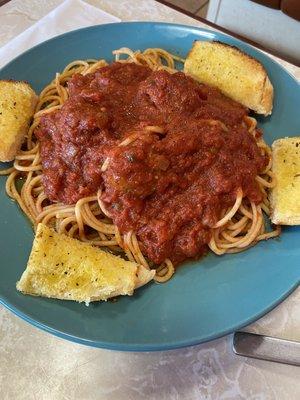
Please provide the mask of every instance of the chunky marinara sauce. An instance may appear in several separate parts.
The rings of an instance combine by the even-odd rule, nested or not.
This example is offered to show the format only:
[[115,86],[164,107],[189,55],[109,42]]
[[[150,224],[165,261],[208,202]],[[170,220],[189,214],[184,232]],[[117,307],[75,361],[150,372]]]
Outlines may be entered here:
[[[115,223],[122,233],[135,230],[143,251],[154,263],[161,263],[168,257],[176,264],[188,258],[197,257],[204,253],[211,234],[210,230],[220,218],[221,210],[234,204],[237,188],[242,187],[245,196],[257,203],[263,199],[254,177],[263,169],[267,161],[262,155],[243,121],[248,112],[244,107],[221,94],[218,90],[198,83],[181,72],[171,74],[165,71],[152,72],[148,67],[132,64],[114,63],[86,76],[75,74],[69,83],[69,98],[61,109],[43,117],[37,135],[40,141],[45,191],[51,200],[71,204],[83,197],[94,194],[102,187],[102,198]],[[126,146],[119,146],[123,139],[136,133],[139,138]],[[146,133],[145,126],[160,126],[164,133]],[[109,161],[107,170],[101,173],[101,166],[108,156]]]

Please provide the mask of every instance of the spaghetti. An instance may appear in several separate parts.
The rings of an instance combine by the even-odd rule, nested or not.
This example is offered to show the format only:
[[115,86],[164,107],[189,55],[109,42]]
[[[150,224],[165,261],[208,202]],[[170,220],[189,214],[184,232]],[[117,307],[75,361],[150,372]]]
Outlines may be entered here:
[[[156,266],[145,256],[135,232],[131,230],[123,234],[113,222],[111,213],[102,198],[101,188],[95,195],[82,197],[74,204],[64,204],[60,202],[51,202],[44,189],[43,180],[43,170],[41,161],[40,144],[35,135],[36,130],[39,126],[41,117],[56,110],[60,110],[69,97],[67,85],[71,78],[76,74],[86,75],[93,73],[102,67],[108,65],[105,60],[88,59],[75,61],[66,66],[62,73],[58,73],[50,84],[43,89],[40,95],[35,114],[24,145],[17,155],[12,168],[0,172],[1,175],[8,174],[6,185],[7,194],[16,201],[35,227],[41,222],[55,228],[58,233],[62,233],[93,245],[106,248],[114,253],[119,254],[148,268],[156,268],[156,282],[164,282],[171,278],[175,270],[172,261],[168,258],[160,265]],[[244,118],[244,123],[250,134],[254,137],[262,155],[270,160],[263,171],[255,178],[262,195],[262,202],[258,205],[245,196],[241,187],[236,191],[236,200],[233,205],[222,210],[220,218],[210,230],[209,248],[218,255],[243,251],[261,240],[268,239],[280,235],[280,226],[271,231],[267,231],[263,213],[268,217],[270,213],[270,206],[268,198],[268,192],[275,184],[274,177],[271,171],[272,157],[271,150],[257,132],[255,119],[248,116]],[[161,49],[148,49],[143,52],[130,50],[126,47],[112,52],[119,63],[132,63],[148,67],[154,71],[165,70],[170,73],[176,73],[175,62],[183,62],[184,60]],[[165,135],[164,129],[160,126],[148,125],[144,127],[143,135]],[[141,133],[134,132],[119,143],[119,147],[126,148],[140,138]],[[228,127],[222,122],[218,120],[208,120],[210,125],[220,125],[224,131],[228,131]],[[110,165],[110,159],[106,158],[101,167],[102,174],[106,172]]]

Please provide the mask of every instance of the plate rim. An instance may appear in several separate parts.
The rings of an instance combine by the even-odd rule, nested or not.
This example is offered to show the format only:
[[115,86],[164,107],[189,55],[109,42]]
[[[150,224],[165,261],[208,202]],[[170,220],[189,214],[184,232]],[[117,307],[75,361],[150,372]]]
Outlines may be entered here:
[[[295,277],[295,280],[281,296],[261,311],[250,317],[243,320],[240,324],[228,327],[222,331],[209,335],[204,338],[195,337],[183,340],[174,340],[168,343],[164,342],[141,343],[107,342],[92,340],[67,333],[37,320],[25,313],[8,301],[4,299],[0,292],[0,304],[17,316],[23,320],[40,329],[63,339],[92,347],[109,349],[110,350],[141,352],[170,350],[192,346],[219,338],[229,334],[246,326],[260,318],[276,307],[294,291],[299,286],[300,280]],[[266,53],[252,45],[223,32],[215,31],[196,26],[164,22],[138,21],[132,22],[123,22],[95,25],[82,28],[63,33],[40,43],[26,50],[16,57],[0,68],[1,72],[19,59],[33,50],[42,47],[49,42],[60,40],[65,37],[74,35],[74,33],[86,32],[92,30],[96,30],[104,26],[115,26],[126,25],[137,26],[141,25],[173,27],[197,33],[203,34],[212,39],[217,36],[217,40],[225,40],[229,38],[234,41],[237,46],[241,44],[247,48],[250,48],[259,53],[270,61],[275,67],[280,69],[292,79],[300,89],[300,82],[282,65],[278,61],[273,59]]]
[[[49,42],[55,41],[57,39],[71,35],[77,32],[92,30],[104,26],[137,25],[158,25],[167,26],[186,29],[199,31],[203,33],[207,34],[207,36],[212,36],[219,35],[225,38],[229,38],[250,48],[259,53],[265,57],[275,65],[289,75],[289,77],[293,79],[296,84],[300,87],[300,81],[295,78],[295,76],[275,59],[271,58],[277,56],[272,56],[251,44],[246,42],[227,33],[216,30],[212,30],[192,25],[189,25],[173,23],[156,21],[125,21],[123,22],[114,22],[103,24],[99,24],[76,29],[60,34],[46,40],[31,47],[12,59],[6,64],[0,67],[0,72],[1,72],[12,63],[16,61],[34,49],[41,47]],[[284,60],[283,60],[286,63],[294,65]],[[16,37],[20,36],[23,32],[16,36]],[[8,42],[3,45],[5,45],[10,42]]]
[[95,341],[76,336],[56,329],[46,324],[39,322],[5,301],[0,296],[0,304],[15,315],[31,325],[43,331],[51,334],[61,339],[65,339],[74,343],[80,344],[91,347],[126,352],[146,352],[165,351],[172,350],[194,346],[221,338],[233,333],[256,321],[274,309],[288,297],[299,286],[299,282],[295,282],[291,286],[281,297],[277,299],[275,303],[272,302],[267,308],[253,316],[246,319],[240,324],[225,329],[221,332],[215,333],[208,336],[204,339],[198,339],[196,338],[166,343],[140,343],[140,344],[116,342],[109,342]]

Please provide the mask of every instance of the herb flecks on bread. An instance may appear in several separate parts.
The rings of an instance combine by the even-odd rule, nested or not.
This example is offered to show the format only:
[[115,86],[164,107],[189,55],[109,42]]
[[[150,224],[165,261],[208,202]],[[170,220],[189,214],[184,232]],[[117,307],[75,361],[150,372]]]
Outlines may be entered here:
[[300,136],[298,137],[292,137],[275,140],[272,146],[273,156],[273,165],[272,169],[276,180],[276,186],[272,189],[271,196],[271,209],[272,207],[271,218],[272,222],[276,224],[287,225],[300,225]]
[[11,161],[14,159],[28,131],[30,122],[33,116],[38,97],[28,83],[20,81],[7,80],[0,80],[0,161],[4,162]]
[[133,262],[128,261],[73,238],[57,233],[45,225],[40,223],[37,228],[36,234],[26,269],[17,285],[17,289],[26,294],[59,299],[72,300],[88,304],[92,301],[105,300],[109,298],[121,295],[132,295],[136,288],[146,284],[154,277],[155,271],[147,269]]
[[186,59],[184,66],[184,72],[200,82],[212,86],[216,87],[224,94],[259,114],[269,115],[272,111],[273,101],[273,87],[262,64],[258,61],[235,47],[219,42],[215,42],[195,41]]

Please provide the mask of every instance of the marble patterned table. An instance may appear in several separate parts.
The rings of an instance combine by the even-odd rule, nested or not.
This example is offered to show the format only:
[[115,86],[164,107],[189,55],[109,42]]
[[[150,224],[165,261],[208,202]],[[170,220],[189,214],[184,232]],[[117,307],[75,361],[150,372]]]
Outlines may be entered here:
[[[39,330],[22,321],[0,306],[0,400],[105,400],[137,400],[142,398],[154,400],[243,400],[300,400],[300,368],[296,367],[240,357],[233,354],[231,346],[232,339],[231,335],[208,343],[184,349],[165,352],[149,353],[123,353],[85,347],[57,338]],[[204,24],[151,0],[86,0],[91,4],[119,17],[124,21],[145,20],[172,22],[198,26],[208,28]],[[60,4],[62,0],[13,0],[0,8],[0,47],[23,31]],[[247,328],[247,330],[300,341],[300,288],[299,288],[275,309],[263,318]],[[300,80],[300,69],[279,59],[279,62]]]

